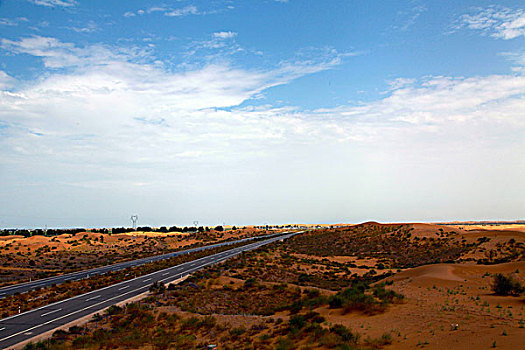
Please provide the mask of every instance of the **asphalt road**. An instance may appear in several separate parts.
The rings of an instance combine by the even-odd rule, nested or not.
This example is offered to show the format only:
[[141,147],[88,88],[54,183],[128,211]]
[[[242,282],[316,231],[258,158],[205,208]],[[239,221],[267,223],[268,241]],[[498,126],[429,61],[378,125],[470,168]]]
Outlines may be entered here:
[[5,349],[41,334],[93,313],[101,311],[110,306],[134,297],[148,291],[151,284],[156,281],[164,283],[169,283],[204,267],[237,255],[244,251],[252,250],[276,241],[288,238],[302,232],[295,232],[252,243],[178,265],[146,275],[83,294],[0,320],[0,348]]
[[[77,280],[90,277],[91,276],[124,269],[129,267],[133,267],[156,261],[167,259],[180,255],[200,251],[251,240],[262,237],[259,236],[221,243],[199,247],[175,252],[159,255],[144,258],[96,268],[61,275],[13,285],[0,288],[0,298],[17,293],[24,293],[39,287],[44,288],[56,284],[60,284],[70,280]],[[269,238],[281,234],[281,233],[264,236]]]

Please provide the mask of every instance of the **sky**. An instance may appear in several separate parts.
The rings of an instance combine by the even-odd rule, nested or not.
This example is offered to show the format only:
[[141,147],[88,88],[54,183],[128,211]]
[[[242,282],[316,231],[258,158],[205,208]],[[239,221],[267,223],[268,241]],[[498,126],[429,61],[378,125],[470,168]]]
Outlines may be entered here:
[[395,222],[467,220],[510,220],[525,219],[525,4],[521,1],[463,1],[207,0],[147,1],[89,0],[0,0],[0,228],[31,227],[92,227],[131,226],[130,215],[138,215],[138,225],[238,225],[249,224]]

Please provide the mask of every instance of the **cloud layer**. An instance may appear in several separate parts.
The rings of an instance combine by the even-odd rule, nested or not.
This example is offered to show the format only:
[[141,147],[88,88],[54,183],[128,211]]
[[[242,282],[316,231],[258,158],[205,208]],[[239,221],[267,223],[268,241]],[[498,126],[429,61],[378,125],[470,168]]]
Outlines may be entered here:
[[484,35],[489,35],[495,38],[507,40],[525,36],[525,12],[520,9],[515,10],[503,7],[488,7],[490,8],[480,9],[470,14],[462,15],[455,29],[466,28],[481,31]]

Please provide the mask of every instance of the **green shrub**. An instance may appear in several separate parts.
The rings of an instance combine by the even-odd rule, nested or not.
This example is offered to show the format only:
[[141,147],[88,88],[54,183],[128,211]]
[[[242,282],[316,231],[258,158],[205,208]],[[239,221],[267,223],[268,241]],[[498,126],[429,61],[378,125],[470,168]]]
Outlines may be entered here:
[[343,341],[348,342],[357,343],[359,339],[359,335],[357,334],[353,334],[350,329],[340,324],[336,324],[330,328],[330,332],[332,332],[340,336]]
[[293,344],[291,340],[288,338],[281,338],[283,337],[279,338],[277,345],[276,350],[288,350],[293,348]]
[[232,328],[229,332],[231,336],[237,337],[245,333],[246,331],[246,329],[245,328],[241,326],[242,327],[238,327]]
[[492,290],[498,295],[518,295],[524,291],[523,286],[511,276],[505,276],[500,273],[495,275],[492,286]]
[[296,329],[298,330],[302,328],[306,325],[306,320],[304,316],[302,315],[295,315],[291,317],[289,321],[289,325],[291,329]]
[[385,285],[381,283],[381,284],[376,285],[373,291],[373,295],[383,301],[389,303],[398,302],[405,298],[404,297],[404,296],[395,292],[394,291],[385,289]]
[[166,290],[166,286],[161,282],[156,281],[152,283],[153,284],[149,287],[149,291],[153,293],[161,293],[165,291]]

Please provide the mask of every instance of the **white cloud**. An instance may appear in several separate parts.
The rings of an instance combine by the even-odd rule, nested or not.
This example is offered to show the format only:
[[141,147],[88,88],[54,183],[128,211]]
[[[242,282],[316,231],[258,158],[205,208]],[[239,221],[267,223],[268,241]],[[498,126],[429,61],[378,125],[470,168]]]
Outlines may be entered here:
[[28,19],[25,17],[19,17],[15,18],[0,18],[0,25],[13,26],[17,26],[19,23],[24,22],[28,22]]
[[521,36],[525,36],[525,12],[521,9],[513,9],[497,6],[493,6],[483,9],[477,9],[474,13],[462,15],[460,18],[458,23],[454,26],[454,30],[465,28],[481,31],[484,35],[489,35],[495,38],[507,40],[516,38]]
[[214,57],[222,57],[244,51],[242,47],[236,43],[234,39],[237,35],[237,32],[227,31],[222,31],[220,32],[216,32],[211,35],[211,39],[207,40],[200,40],[192,42],[188,47],[185,54],[187,56],[192,56],[201,50],[211,50],[215,53],[208,53],[207,55],[203,55],[208,61]]
[[4,71],[0,71],[0,89],[2,90],[6,90],[12,87],[15,83],[15,79],[11,77],[6,73]]
[[132,52],[119,50],[120,49],[113,50],[101,45],[95,45],[84,48],[79,48],[70,43],[64,43],[54,38],[37,36],[25,38],[19,41],[14,41],[6,39],[1,39],[0,43],[2,48],[16,53],[24,53],[42,58],[46,67],[53,68],[80,67],[84,67],[103,64],[108,64],[117,59],[123,59],[123,56],[130,57],[139,58],[145,55],[145,51],[137,49]]
[[237,36],[237,34],[236,32],[228,31],[220,31],[222,32],[217,32],[213,33],[213,35],[215,38],[224,39],[229,39],[233,38]]
[[148,8],[147,12],[149,13],[158,12],[165,12],[168,10],[164,7],[154,6],[155,7]]
[[399,11],[397,15],[397,20],[400,24],[394,26],[394,28],[403,31],[407,30],[415,24],[417,20],[423,12],[427,11],[427,7],[423,5],[417,5],[412,7],[406,11]]
[[49,7],[60,7],[58,6],[65,7],[71,7],[76,5],[78,1],[74,0],[28,0],[31,2],[37,5]]
[[[91,138],[105,138],[116,132],[125,134],[124,138],[144,139],[140,134],[133,134],[136,128],[144,128],[157,135],[158,144],[179,144],[173,140],[207,139],[213,135],[227,143],[247,137],[261,140],[290,140],[314,137],[322,140],[357,141],[374,140],[377,135],[397,137],[408,130],[425,132],[454,129],[459,125],[477,124],[482,125],[502,124],[523,127],[525,123],[522,113],[524,109],[525,75],[498,75],[470,78],[432,77],[419,81],[411,79],[398,79],[392,82],[388,97],[357,106],[342,106],[337,108],[303,112],[293,108],[274,108],[270,106],[255,108],[239,108],[235,107],[273,86],[287,83],[296,78],[331,68],[339,64],[341,59],[335,52],[327,51],[316,59],[284,62],[272,69],[260,71],[238,69],[222,64],[212,64],[178,73],[168,72],[157,66],[139,62],[148,53],[103,47],[98,45],[81,48],[52,38],[34,37],[16,41],[2,40],[2,46],[13,51],[41,57],[49,68],[71,67],[72,72],[52,74],[30,86],[3,94],[0,115],[13,123],[46,135],[55,135],[66,138],[75,135],[84,135],[88,143]],[[20,143],[16,149],[29,151],[52,151],[58,145],[41,148],[24,147]],[[14,80],[2,72],[1,81],[4,88],[13,86]],[[208,145],[196,151],[199,156],[209,154],[215,146]],[[234,107],[230,112],[219,110],[226,107]]]
[[98,30],[98,27],[96,23],[92,21],[89,21],[87,25],[83,27],[71,27],[73,28],[70,28],[79,33],[90,33],[94,32]]
[[463,78],[439,77],[427,78],[418,84],[413,81],[407,80],[393,90],[389,96],[381,100],[362,106],[344,109],[343,113],[347,113],[362,121],[395,124],[399,122],[407,123],[417,126],[430,126],[437,129],[460,123],[465,125],[469,122],[482,123],[504,122],[510,125],[518,125],[525,126],[525,121],[519,110],[512,110],[518,105],[525,105],[525,76],[519,75],[494,75],[485,77]]
[[208,15],[215,14],[229,10],[233,9],[233,6],[227,6],[223,8],[216,9],[200,10],[194,5],[189,5],[179,8],[175,8],[162,5],[164,6],[156,6],[150,7],[146,9],[140,9],[135,12],[129,11],[125,12],[124,15],[126,17],[132,17],[137,15],[152,14],[159,13],[169,17],[183,17],[191,15]]
[[[295,78],[328,68],[337,62],[318,61],[287,63],[273,69],[262,71],[250,71],[217,64],[213,64],[179,73],[171,73],[152,65],[135,63],[135,52],[123,53],[100,46],[79,48],[52,38],[35,37],[14,41],[3,40],[2,44],[4,48],[41,57],[49,68],[71,68],[72,72],[51,74],[42,80],[13,92],[5,92],[1,95],[0,120],[6,120],[14,128],[10,146],[15,154],[28,156],[34,153],[33,143],[45,142],[37,153],[43,156],[61,155],[70,160],[70,156],[78,157],[93,148],[114,150],[106,154],[114,161],[128,150],[129,143],[141,142],[145,139],[140,134],[145,130],[156,135],[157,140],[148,147],[139,158],[143,161],[159,161],[154,154],[162,150],[173,149],[172,159],[195,157],[214,154],[220,148],[234,140],[279,138],[282,133],[279,128],[272,127],[269,120],[259,123],[249,119],[253,116],[282,114],[283,110],[271,110],[248,114],[246,109],[228,113],[217,109],[236,106],[258,94],[269,87],[285,83]],[[199,140],[204,144],[198,149],[187,152],[184,142]],[[110,135],[119,135],[122,146],[113,145],[114,138]],[[65,151],[67,143],[78,145]],[[216,137],[212,143],[206,143],[210,138]]]
[[166,16],[175,17],[183,17],[189,15],[195,15],[199,14],[199,12],[196,6],[192,5],[188,5],[188,6],[181,8],[172,10],[168,12],[164,12]]

